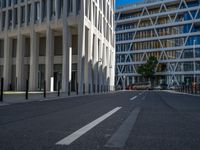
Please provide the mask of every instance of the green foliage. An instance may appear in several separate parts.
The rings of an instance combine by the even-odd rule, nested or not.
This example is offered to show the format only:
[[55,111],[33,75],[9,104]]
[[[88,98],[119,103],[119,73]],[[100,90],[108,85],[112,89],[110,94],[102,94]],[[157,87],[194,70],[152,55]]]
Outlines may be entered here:
[[158,61],[156,57],[154,56],[150,56],[148,60],[147,59],[147,63],[139,66],[137,72],[143,76],[148,78],[152,78],[155,73],[155,69],[157,64],[158,64]]

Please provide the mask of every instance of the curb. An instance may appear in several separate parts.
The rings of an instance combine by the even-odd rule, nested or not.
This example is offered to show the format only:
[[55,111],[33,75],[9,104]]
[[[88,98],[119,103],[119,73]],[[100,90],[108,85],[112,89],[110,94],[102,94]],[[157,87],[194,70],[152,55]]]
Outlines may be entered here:
[[171,91],[167,90],[162,92],[166,92],[176,94],[187,95],[191,96],[200,97],[200,95],[194,94],[184,93],[175,91]]
[[102,93],[97,93],[93,94],[95,93],[91,94],[79,95],[63,96],[57,97],[48,98],[34,99],[24,100],[23,98],[23,101],[19,102],[9,102],[3,101],[5,102],[0,102],[0,107],[5,106],[19,104],[21,104],[35,102],[44,102],[56,100],[65,99],[73,98],[78,97],[93,96],[104,95],[108,94],[112,94],[122,92],[124,91],[110,91],[112,92]]

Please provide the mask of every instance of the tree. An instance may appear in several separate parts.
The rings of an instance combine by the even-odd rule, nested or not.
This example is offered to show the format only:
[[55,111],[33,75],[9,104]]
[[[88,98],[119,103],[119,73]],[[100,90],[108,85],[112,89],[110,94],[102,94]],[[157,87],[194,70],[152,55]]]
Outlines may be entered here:
[[152,83],[152,81],[154,77],[156,66],[158,63],[158,61],[156,57],[154,56],[150,56],[149,59],[148,59],[146,64],[143,64],[138,67],[137,72],[141,75],[146,78]]

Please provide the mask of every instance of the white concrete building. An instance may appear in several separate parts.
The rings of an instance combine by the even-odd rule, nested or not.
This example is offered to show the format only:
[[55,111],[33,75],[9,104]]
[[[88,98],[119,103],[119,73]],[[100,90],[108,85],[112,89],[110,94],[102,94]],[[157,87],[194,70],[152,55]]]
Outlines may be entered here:
[[20,91],[25,89],[25,85],[27,78],[29,81],[29,87],[31,91],[41,90],[44,86],[44,79],[46,82],[46,86],[47,90],[57,90],[58,81],[62,81],[62,89],[64,92],[68,92],[69,82],[71,85],[70,91],[75,91],[79,88],[79,93],[82,93],[84,88],[85,92],[97,91],[106,87],[114,87],[114,64],[115,62],[113,16],[114,0],[0,0],[0,76],[4,78],[4,90],[15,90]]

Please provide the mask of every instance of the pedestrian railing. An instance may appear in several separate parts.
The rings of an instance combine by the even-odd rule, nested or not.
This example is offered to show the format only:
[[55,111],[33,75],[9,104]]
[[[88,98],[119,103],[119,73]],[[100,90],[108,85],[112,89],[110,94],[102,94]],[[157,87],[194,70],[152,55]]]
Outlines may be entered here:
[[200,95],[200,84],[194,84],[190,85],[186,85],[178,86],[176,89],[177,92],[185,93],[192,94],[196,94]]

